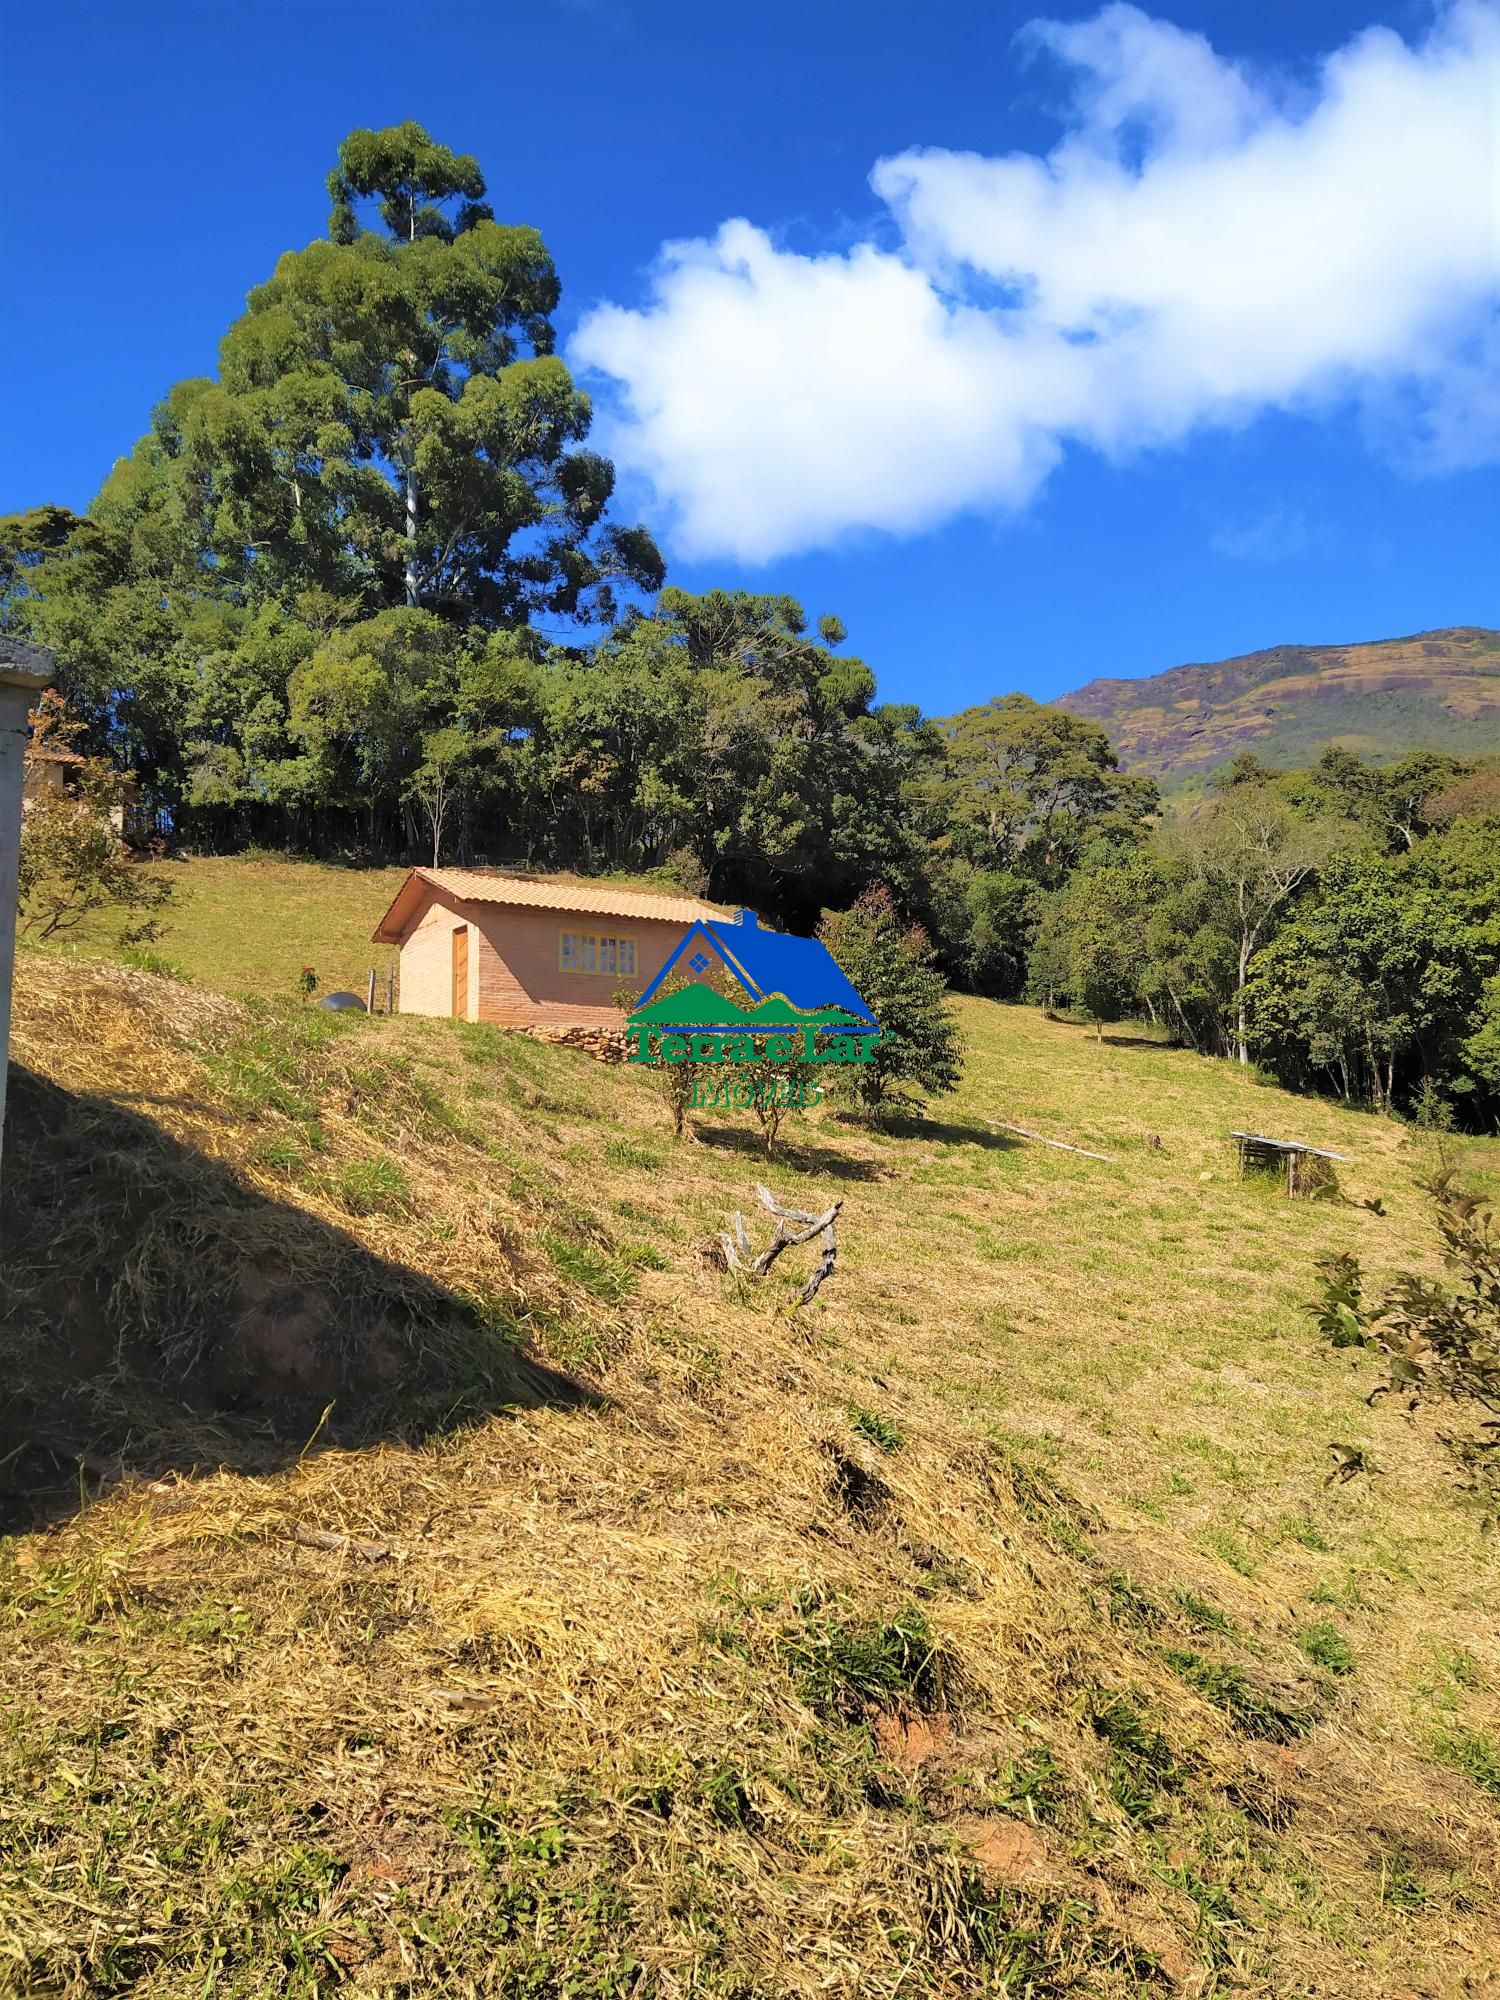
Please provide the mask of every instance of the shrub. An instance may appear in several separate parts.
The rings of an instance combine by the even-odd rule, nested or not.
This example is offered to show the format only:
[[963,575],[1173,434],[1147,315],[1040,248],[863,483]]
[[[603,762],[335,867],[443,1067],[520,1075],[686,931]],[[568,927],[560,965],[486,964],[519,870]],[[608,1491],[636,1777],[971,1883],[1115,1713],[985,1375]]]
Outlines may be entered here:
[[[120,778],[102,758],[80,757],[70,747],[82,728],[56,690],[43,693],[32,719],[32,737],[27,753],[28,792],[21,836],[18,873],[19,929],[42,940],[71,929],[96,910],[117,909],[126,919],[118,938],[126,948],[150,943],[161,932],[160,910],[171,894],[171,885],[159,876],[144,872],[113,824],[122,799]],[[41,753],[60,752],[69,758],[67,788],[31,784],[32,772],[42,770]]]
[[1387,1379],[1372,1390],[1369,1400],[1389,1392],[1406,1394],[1410,1407],[1442,1400],[1468,1414],[1483,1412],[1462,1434],[1441,1436],[1458,1468],[1461,1486],[1480,1497],[1490,1512],[1500,1510],[1500,1241],[1496,1240],[1491,1209],[1457,1186],[1451,1171],[1444,1168],[1422,1184],[1432,1198],[1447,1265],[1457,1275],[1457,1287],[1410,1273],[1399,1274],[1376,1300],[1366,1301],[1359,1260],[1346,1252],[1319,1266],[1322,1292],[1307,1308],[1323,1336],[1337,1347],[1360,1346],[1379,1354],[1387,1364]]
[[858,1102],[867,1110],[877,1111],[896,1098],[917,1099],[951,1092],[960,1081],[963,1051],[959,1027],[947,1004],[947,989],[924,929],[903,923],[888,889],[879,887],[866,891],[847,912],[826,917],[817,933],[874,1014],[881,1031],[871,1062],[851,1067],[850,1080]]

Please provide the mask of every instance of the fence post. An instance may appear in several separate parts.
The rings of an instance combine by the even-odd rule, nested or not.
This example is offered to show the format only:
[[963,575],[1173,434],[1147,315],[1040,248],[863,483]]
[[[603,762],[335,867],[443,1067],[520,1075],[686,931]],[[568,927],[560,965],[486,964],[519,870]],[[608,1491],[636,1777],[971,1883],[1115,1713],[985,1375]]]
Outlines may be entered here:
[[47,649],[0,636],[0,1137],[3,1141],[11,1003],[18,896],[19,849],[28,717],[33,699],[53,679],[53,654]]
[[394,1013],[394,1002],[395,970],[394,965],[388,965],[386,977],[386,1012],[388,1016]]
[[376,986],[376,969],[372,967],[369,971],[367,997],[367,1014],[373,1016]]

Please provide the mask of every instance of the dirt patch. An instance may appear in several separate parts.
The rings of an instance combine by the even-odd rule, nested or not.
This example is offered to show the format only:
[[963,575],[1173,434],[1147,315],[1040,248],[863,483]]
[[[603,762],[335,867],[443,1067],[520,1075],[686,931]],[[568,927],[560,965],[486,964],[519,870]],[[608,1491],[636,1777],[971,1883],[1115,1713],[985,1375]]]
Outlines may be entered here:
[[1055,1883],[1068,1879],[1075,1871],[1052,1855],[1041,1832],[1024,1821],[997,1815],[977,1818],[962,1823],[957,1831],[986,1882],[993,1885],[1048,1882]]
[[908,1716],[882,1711],[871,1714],[870,1725],[875,1741],[882,1754],[901,1769],[911,1771],[941,1760],[951,1747],[954,1732],[951,1718],[944,1713]]

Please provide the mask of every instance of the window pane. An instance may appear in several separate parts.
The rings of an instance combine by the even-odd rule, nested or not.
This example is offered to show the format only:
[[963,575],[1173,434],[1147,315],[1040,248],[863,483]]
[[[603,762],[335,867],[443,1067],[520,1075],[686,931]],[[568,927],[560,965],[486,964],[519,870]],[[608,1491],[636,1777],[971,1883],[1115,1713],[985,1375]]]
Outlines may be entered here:
[[617,971],[616,956],[617,941],[611,937],[601,937],[599,941],[600,959],[600,971],[607,973],[613,973]]
[[597,941],[593,935],[585,934],[580,936],[581,952],[581,971],[592,973],[596,968],[596,955]]
[[619,941],[619,970],[622,975],[633,976],[636,970],[635,957],[635,945],[633,939],[623,938]]
[[561,968],[576,970],[578,965],[578,934],[563,932],[561,936]]

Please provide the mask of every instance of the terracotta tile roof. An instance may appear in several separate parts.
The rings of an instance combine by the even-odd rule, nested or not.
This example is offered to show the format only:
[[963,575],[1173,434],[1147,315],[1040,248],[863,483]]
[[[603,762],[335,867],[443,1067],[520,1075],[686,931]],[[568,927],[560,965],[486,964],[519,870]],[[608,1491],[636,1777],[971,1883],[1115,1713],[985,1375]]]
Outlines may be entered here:
[[412,871],[374,934],[376,941],[398,942],[408,926],[424,885],[429,885],[458,901],[494,903],[577,912],[593,916],[629,919],[655,919],[685,925],[698,918],[720,918],[728,914],[722,908],[690,895],[614,887],[566,878],[484,870],[418,868]]

